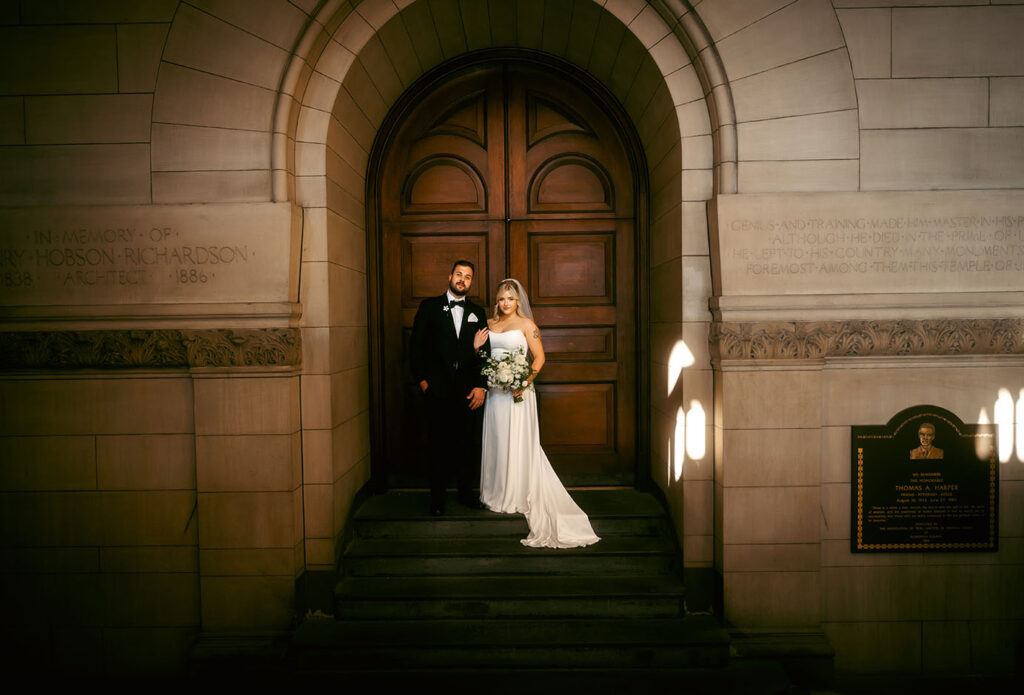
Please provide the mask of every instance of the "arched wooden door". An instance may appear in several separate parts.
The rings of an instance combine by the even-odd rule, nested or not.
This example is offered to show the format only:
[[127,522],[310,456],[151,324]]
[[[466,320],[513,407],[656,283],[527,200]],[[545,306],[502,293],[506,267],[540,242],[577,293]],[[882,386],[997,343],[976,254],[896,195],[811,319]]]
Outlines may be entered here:
[[547,364],[537,382],[542,443],[557,472],[568,484],[631,484],[635,477],[637,399],[634,254],[635,214],[633,178],[624,142],[596,100],[579,85],[549,71],[513,62],[496,62],[468,69],[439,83],[408,110],[385,149],[379,192],[380,252],[380,398],[379,448],[374,465],[385,466],[392,485],[413,484],[422,477],[422,401],[408,373],[407,345],[414,316],[421,299],[443,293],[453,260],[472,259],[477,269],[470,297],[490,309],[496,283],[505,277],[517,277],[528,291],[547,354]]

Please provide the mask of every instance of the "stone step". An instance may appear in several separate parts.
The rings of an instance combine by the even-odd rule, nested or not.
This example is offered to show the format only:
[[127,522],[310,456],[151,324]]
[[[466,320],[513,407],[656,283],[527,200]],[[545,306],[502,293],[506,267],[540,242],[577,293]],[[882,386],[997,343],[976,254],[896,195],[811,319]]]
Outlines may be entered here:
[[319,669],[308,668],[301,671],[303,680],[322,678],[325,683],[336,683],[339,676],[343,676],[346,689],[365,688],[420,692],[471,693],[493,695],[563,695],[577,692],[592,695],[627,693],[678,693],[682,695],[784,695],[791,692],[790,682],[780,666],[773,662],[732,662],[726,667],[652,669],[648,668],[619,669],[527,668],[393,669],[357,669],[335,668],[328,663]]
[[345,577],[336,588],[336,616],[340,619],[392,619],[547,617],[595,617],[624,618],[677,617],[682,615],[685,592],[680,579],[669,576],[638,577],[630,576],[593,578],[576,576],[512,576],[367,577]]
[[[572,489],[569,493],[591,519],[643,517],[663,518],[666,513],[653,495],[633,489],[620,489],[602,488],[598,489]],[[434,519],[428,516],[429,492],[421,490],[398,490],[370,497],[364,501],[354,516],[355,521],[409,519]],[[449,491],[446,496],[446,514],[440,519],[500,520],[509,516],[484,510],[470,510],[457,503],[455,494]]]
[[303,659],[302,668],[318,668],[320,664],[351,668],[462,668],[473,667],[558,668],[675,668],[695,666],[722,666],[728,662],[728,636],[710,617],[696,617],[683,619],[569,620],[562,619],[363,621],[312,621],[298,630],[293,644]]
[[[355,534],[360,538],[448,538],[497,537],[520,539],[526,537],[529,531],[525,518],[520,515],[495,515],[491,518],[465,515],[448,515],[440,518],[382,519],[357,519],[354,523]],[[592,517],[591,522],[596,534],[603,538],[616,535],[641,536],[667,535],[670,531],[667,519],[655,517]]]
[[[519,514],[500,514],[485,510],[468,509],[457,502],[453,493],[448,492],[447,511],[443,517],[430,517],[427,512],[429,497],[428,492],[411,490],[391,492],[369,498],[352,517],[355,535],[362,538],[475,537],[506,537],[523,538],[529,533],[525,518]],[[630,489],[572,490],[573,495],[590,517],[593,526],[599,536],[620,535],[644,536],[661,535],[671,536],[671,529],[663,509],[652,495]]]
[[610,536],[591,546],[569,549],[532,548],[524,546],[515,538],[418,538],[354,539],[347,548],[342,563],[342,570],[346,575],[361,576],[465,575],[524,574],[587,575],[664,574],[676,571],[678,563],[673,543],[667,538],[655,536]]
[[345,676],[346,687],[365,685],[434,690],[487,692],[619,692],[645,689],[702,692],[693,682],[709,685],[707,691],[748,693],[784,692],[787,681],[776,672],[739,675],[729,663],[729,638],[712,616],[686,616],[679,555],[670,521],[655,497],[635,490],[572,490],[602,540],[591,547],[571,549],[528,548],[518,542],[529,533],[523,517],[462,508],[450,493],[445,516],[436,518],[427,515],[428,495],[422,491],[395,491],[367,500],[353,515],[354,532],[341,561],[342,580],[335,589],[335,621],[311,620],[301,625],[293,643],[295,664],[302,676]]
[[501,645],[506,646],[555,646],[568,642],[580,646],[625,646],[640,645],[711,646],[724,649],[730,646],[730,636],[711,615],[695,615],[668,619],[474,619],[450,620],[339,621],[326,619],[306,621],[296,633],[292,643],[302,646],[329,646],[349,649],[368,646],[421,647],[425,644],[437,647]]

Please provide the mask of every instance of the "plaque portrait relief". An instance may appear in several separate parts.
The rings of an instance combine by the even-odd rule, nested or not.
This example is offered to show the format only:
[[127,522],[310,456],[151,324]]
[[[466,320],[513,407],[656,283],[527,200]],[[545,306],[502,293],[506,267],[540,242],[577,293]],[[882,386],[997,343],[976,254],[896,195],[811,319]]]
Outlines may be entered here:
[[910,451],[910,458],[915,460],[920,459],[943,459],[944,455],[944,451],[936,446],[934,444],[936,429],[934,424],[930,422],[923,422],[918,429],[918,437],[921,445]]
[[998,464],[995,449],[995,425],[966,424],[955,414],[938,406],[920,405],[899,412],[885,425],[851,427],[851,552],[980,552],[997,550]]

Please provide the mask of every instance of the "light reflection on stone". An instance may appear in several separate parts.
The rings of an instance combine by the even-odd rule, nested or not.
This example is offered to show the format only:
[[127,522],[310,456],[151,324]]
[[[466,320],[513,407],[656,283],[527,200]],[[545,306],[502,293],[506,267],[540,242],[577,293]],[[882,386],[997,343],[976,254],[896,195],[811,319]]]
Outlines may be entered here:
[[1001,463],[1006,463],[1010,460],[1013,450],[1014,428],[1014,404],[1009,389],[1001,388],[994,406],[994,420],[998,427],[998,455]]
[[673,456],[673,467],[674,479],[677,483],[681,477],[683,469],[685,457],[686,429],[686,415],[681,405],[677,411],[674,437]]
[[[976,445],[976,456],[980,459],[988,459],[989,455],[989,449],[992,443],[992,439],[987,437],[979,437],[975,439]],[[978,416],[979,432],[991,431],[991,428],[984,427],[990,424],[990,420],[986,408],[982,408]]]
[[1019,397],[1016,404],[1015,443],[1016,441],[1016,457],[1019,462],[1024,463],[1024,387],[1019,391]]
[[706,413],[700,402],[696,400],[692,400],[686,419],[686,448],[687,454],[691,460],[700,460],[704,458],[706,451]]
[[675,343],[669,356],[668,367],[667,394],[671,395],[677,385],[682,369],[692,365],[695,359],[692,353],[686,345],[684,341],[680,340]]

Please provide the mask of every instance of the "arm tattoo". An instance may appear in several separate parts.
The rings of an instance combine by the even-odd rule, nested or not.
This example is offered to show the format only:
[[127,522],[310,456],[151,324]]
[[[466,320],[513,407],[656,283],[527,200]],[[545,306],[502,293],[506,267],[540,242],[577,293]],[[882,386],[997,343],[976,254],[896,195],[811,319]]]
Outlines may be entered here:
[[533,333],[533,338],[538,339],[539,339],[539,330],[536,328],[534,328]]

